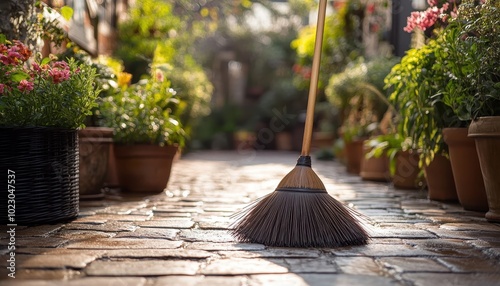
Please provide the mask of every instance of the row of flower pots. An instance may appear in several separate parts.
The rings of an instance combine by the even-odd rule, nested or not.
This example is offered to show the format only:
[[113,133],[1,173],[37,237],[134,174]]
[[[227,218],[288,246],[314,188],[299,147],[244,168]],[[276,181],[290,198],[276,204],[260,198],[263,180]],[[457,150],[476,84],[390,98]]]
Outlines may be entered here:
[[449,157],[442,155],[436,155],[430,164],[424,167],[424,177],[419,176],[421,169],[419,165],[419,156],[416,152],[398,151],[392,161],[395,168],[391,173],[389,170],[390,160],[387,156],[375,157],[370,155],[371,147],[363,140],[356,140],[346,144],[345,152],[347,172],[360,175],[363,180],[386,181],[391,181],[396,189],[412,189],[427,185],[429,199],[440,201],[459,201],[465,210],[484,212],[487,220],[495,222],[500,222],[500,117],[484,117],[472,122],[469,128],[443,128],[443,136],[449,150]]
[[149,144],[123,145],[119,145],[113,144],[113,129],[102,127],[88,127],[79,131],[80,171],[79,181],[80,183],[80,198],[87,199],[97,198],[103,196],[102,189],[104,186],[111,187],[118,187],[125,192],[160,193],[166,186],[170,176],[171,168],[178,150],[178,146],[172,145],[161,146]]

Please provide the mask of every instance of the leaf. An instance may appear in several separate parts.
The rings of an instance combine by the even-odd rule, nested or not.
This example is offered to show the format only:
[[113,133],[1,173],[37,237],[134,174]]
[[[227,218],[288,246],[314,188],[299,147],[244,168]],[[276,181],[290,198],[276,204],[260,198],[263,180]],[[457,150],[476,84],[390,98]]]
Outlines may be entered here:
[[74,11],[71,7],[67,6],[62,6],[60,12],[64,19],[68,21],[72,18]]
[[19,71],[11,74],[11,79],[15,82],[20,82],[22,80],[29,78],[29,75],[26,73]]

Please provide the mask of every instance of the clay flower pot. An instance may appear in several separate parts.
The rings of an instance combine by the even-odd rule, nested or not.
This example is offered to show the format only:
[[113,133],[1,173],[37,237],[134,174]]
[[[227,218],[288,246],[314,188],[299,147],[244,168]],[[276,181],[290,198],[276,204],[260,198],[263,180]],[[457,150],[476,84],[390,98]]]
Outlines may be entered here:
[[419,156],[416,152],[404,151],[398,151],[395,157],[396,170],[392,177],[392,181],[395,188],[402,189],[418,189],[422,182],[419,178],[420,169],[418,165],[419,160]]
[[446,157],[437,153],[434,158],[430,164],[424,168],[425,175],[427,183],[428,191],[428,197],[430,200],[445,201],[457,201],[458,199],[453,175],[450,160]]
[[78,131],[79,139],[79,158],[80,162],[79,173],[79,185],[80,199],[103,197],[102,190],[106,177],[108,168],[109,152],[112,142],[113,132],[113,128],[97,127],[88,127]]
[[161,193],[166,187],[169,179],[174,158],[178,150],[178,146],[164,146],[139,144],[141,145],[115,145],[115,155],[117,170],[120,186],[124,192],[129,192]]
[[496,116],[492,117],[481,117],[471,123],[468,130],[468,136],[475,139],[477,154],[478,154],[481,171],[484,182],[489,209],[485,216],[487,220],[495,222],[500,222],[500,116]]
[[480,167],[474,139],[467,137],[468,128],[443,128],[443,139],[448,146],[451,165],[457,193],[459,201],[463,208],[467,210],[484,212],[488,211],[488,203],[487,203],[485,187]]

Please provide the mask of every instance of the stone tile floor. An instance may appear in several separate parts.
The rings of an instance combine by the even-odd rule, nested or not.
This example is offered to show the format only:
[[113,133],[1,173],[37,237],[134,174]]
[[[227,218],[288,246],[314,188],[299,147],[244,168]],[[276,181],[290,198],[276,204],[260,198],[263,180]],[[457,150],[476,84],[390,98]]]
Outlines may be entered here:
[[395,190],[390,184],[362,181],[359,177],[347,174],[343,166],[333,161],[313,161],[313,168],[323,181],[331,195],[355,208],[370,219],[365,226],[373,237],[367,246],[309,249],[267,247],[259,244],[238,243],[227,231],[231,222],[230,215],[253,200],[274,190],[279,181],[292,169],[298,154],[292,153],[243,151],[239,152],[200,152],[188,154],[174,165],[170,182],[165,192],[159,195],[110,195],[101,200],[82,201],[80,217],[70,223],[29,227],[18,227],[16,231],[16,279],[8,278],[6,266],[8,241],[5,226],[0,233],[0,285],[183,285],[350,285],[500,285],[500,224],[487,223],[482,214],[463,210],[458,203],[449,204],[426,200],[426,190]]

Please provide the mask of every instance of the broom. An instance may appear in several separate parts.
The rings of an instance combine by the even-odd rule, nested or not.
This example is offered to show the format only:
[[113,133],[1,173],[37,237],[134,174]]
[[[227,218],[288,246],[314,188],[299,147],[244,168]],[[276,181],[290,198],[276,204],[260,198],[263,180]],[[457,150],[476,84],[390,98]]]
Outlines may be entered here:
[[315,101],[317,91],[319,67],[327,0],[320,0],[318,14],[318,19],[314,54],[304,134],[301,154],[294,169],[287,174],[278,185],[275,191],[259,199],[234,215],[237,219],[231,226],[233,236],[243,242],[259,243],[270,246],[291,247],[334,247],[366,244],[369,238],[367,232],[363,229],[354,215],[355,211],[347,208],[328,194],[323,183],[312,169],[310,152]]

